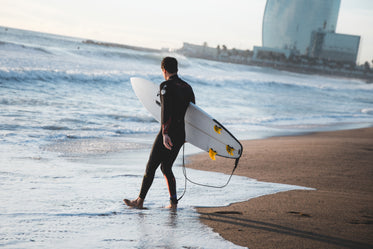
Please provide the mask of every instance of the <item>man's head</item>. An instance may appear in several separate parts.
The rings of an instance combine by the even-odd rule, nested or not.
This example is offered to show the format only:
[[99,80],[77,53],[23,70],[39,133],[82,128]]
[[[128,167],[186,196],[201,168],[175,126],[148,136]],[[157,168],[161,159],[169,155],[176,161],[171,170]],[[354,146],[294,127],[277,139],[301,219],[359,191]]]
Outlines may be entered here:
[[162,60],[161,64],[161,67],[162,71],[164,70],[168,72],[168,73],[172,75],[172,74],[176,74],[178,71],[178,63],[176,59],[172,57],[166,57]]

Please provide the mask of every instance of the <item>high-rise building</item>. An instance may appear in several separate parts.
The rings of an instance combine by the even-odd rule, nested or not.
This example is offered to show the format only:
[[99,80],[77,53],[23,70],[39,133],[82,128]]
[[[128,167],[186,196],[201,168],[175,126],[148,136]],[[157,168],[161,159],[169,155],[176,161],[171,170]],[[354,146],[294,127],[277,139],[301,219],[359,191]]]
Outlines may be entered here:
[[254,47],[254,56],[259,50],[264,51],[272,51],[275,53],[282,53],[288,58],[291,54],[300,55],[306,55],[313,57],[338,61],[355,62],[357,55],[360,40],[359,36],[344,35],[335,33],[336,29],[340,4],[340,0],[267,0],[263,19],[262,34],[262,47]]

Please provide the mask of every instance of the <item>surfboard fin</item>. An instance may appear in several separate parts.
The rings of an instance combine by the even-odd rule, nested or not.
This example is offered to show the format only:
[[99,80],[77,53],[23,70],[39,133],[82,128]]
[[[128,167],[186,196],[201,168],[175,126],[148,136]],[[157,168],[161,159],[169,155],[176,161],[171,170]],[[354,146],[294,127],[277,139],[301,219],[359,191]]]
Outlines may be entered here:
[[211,148],[209,150],[209,155],[212,160],[216,160],[215,155],[216,157],[217,152],[215,151]]
[[228,145],[226,145],[226,150],[228,153],[229,154],[232,156],[234,155],[233,152],[235,149],[232,147]]
[[219,134],[221,134],[221,132],[222,128],[216,125],[214,127],[215,132]]

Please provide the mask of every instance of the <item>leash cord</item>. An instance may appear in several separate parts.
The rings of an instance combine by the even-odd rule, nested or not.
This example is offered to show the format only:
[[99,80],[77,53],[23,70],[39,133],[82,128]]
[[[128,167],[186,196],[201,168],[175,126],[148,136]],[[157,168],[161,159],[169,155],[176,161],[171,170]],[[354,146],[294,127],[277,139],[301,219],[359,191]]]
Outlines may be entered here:
[[185,195],[187,187],[187,183],[188,181],[193,184],[204,187],[215,188],[222,188],[226,187],[229,183],[238,165],[239,159],[239,158],[236,159],[234,168],[233,169],[226,183],[220,186],[219,186],[204,184],[193,181],[187,177],[185,163],[185,143],[183,146],[183,161],[182,165],[183,169],[183,173],[185,178],[185,184],[183,194],[177,200],[179,201]]

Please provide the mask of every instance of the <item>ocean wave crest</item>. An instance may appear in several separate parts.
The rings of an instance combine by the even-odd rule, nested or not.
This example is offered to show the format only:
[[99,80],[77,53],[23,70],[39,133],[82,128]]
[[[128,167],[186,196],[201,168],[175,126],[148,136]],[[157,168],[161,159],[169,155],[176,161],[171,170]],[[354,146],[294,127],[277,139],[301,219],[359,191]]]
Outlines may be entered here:
[[22,44],[14,43],[10,42],[0,41],[0,46],[1,46],[6,49],[23,50],[28,50],[32,52],[40,52],[46,54],[53,54],[53,53],[45,48],[40,47],[36,46],[31,46]]
[[56,82],[60,81],[79,82],[94,82],[100,81],[105,82],[118,83],[123,82],[123,79],[129,79],[130,75],[119,71],[87,72],[78,71],[72,70],[66,70],[48,69],[42,68],[38,69],[32,68],[20,68],[14,69],[0,68],[0,80],[5,81],[14,81],[19,82],[32,81]]
[[130,122],[151,123],[157,123],[157,122],[152,116],[148,115],[147,116],[143,115],[135,115],[137,116],[132,115],[128,115],[112,114],[105,114],[102,116],[121,121]]
[[360,111],[365,114],[373,115],[373,108],[365,108]]

